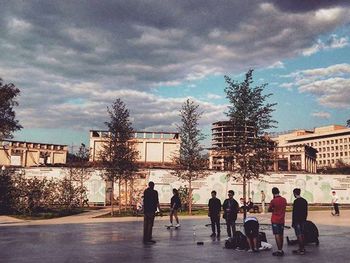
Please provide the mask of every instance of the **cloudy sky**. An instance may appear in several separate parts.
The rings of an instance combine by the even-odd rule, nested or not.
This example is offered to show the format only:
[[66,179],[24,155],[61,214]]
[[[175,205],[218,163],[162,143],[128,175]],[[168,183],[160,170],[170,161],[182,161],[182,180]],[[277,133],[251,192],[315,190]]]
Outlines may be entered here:
[[16,134],[16,139],[69,144],[87,142],[89,129],[105,129],[104,123],[107,119],[106,108],[117,98],[121,98],[130,110],[135,130],[174,131],[179,120],[178,111],[186,98],[193,98],[204,112],[201,124],[204,132],[210,135],[210,123],[226,118],[227,102],[224,92],[224,74],[240,82],[248,68],[255,68],[254,77],[256,84],[269,83],[266,92],[274,93],[270,101],[279,103],[273,116],[279,123],[275,131],[282,131],[299,128],[311,128],[322,125],[335,124],[345,124],[350,117],[350,1],[304,0],[277,1],[188,0],[108,1],[18,1],[14,0],[0,2],[0,76],[6,83],[13,82],[21,91],[17,115],[24,129]]

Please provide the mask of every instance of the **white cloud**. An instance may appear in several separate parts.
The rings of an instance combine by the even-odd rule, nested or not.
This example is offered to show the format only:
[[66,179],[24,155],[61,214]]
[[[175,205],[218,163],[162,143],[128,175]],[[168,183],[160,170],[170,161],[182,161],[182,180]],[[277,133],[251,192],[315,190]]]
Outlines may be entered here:
[[298,87],[299,93],[308,93],[314,95],[320,105],[331,108],[350,108],[350,65],[345,63],[343,64],[338,64],[323,68],[311,69],[295,72],[289,76],[294,78],[294,82],[285,84],[285,88],[292,84]]
[[331,115],[331,114],[327,112],[322,112],[323,111],[319,112],[313,112],[311,115],[314,117],[324,119],[330,119]]
[[283,62],[279,61],[276,62],[266,68],[273,69],[280,68],[284,68],[285,67]]
[[210,93],[208,93],[207,96],[208,99],[213,99],[213,100],[217,99],[221,99],[223,97],[221,96],[216,94]]
[[302,53],[305,56],[309,56],[318,52],[324,50],[334,49],[343,48],[349,45],[348,37],[340,37],[339,39],[337,35],[331,35],[331,36],[326,42],[326,43],[323,42],[319,39],[316,44],[315,44],[310,47],[303,50]]
[[294,83],[282,83],[280,86],[280,87],[285,88],[289,90],[292,90],[293,86],[294,88]]

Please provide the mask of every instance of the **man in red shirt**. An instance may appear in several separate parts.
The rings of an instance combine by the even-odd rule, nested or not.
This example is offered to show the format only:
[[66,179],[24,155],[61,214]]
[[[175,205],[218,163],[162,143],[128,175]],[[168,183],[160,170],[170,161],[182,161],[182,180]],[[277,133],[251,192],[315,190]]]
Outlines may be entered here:
[[275,238],[278,250],[272,253],[273,256],[282,256],[284,255],[283,248],[283,235],[285,220],[286,205],[287,205],[286,199],[280,196],[279,188],[275,187],[272,189],[272,193],[274,197],[271,201],[268,210],[270,212],[272,212],[271,220],[273,233],[275,236]]

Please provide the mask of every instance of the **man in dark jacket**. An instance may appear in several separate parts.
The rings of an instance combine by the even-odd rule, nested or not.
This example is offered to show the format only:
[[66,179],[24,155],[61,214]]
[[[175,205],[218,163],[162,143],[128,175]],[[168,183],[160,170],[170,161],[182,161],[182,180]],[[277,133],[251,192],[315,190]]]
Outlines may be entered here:
[[223,205],[224,217],[226,221],[228,238],[229,237],[232,237],[232,232],[234,233],[236,230],[235,224],[239,210],[239,206],[237,202],[233,197],[234,196],[234,192],[233,190],[229,190],[228,193],[229,198],[224,201]]
[[293,204],[292,223],[292,227],[294,228],[298,241],[299,245],[299,249],[297,250],[293,250],[293,254],[305,255],[304,240],[305,226],[307,218],[308,210],[308,204],[306,200],[300,196],[301,191],[298,187],[293,190],[293,193],[296,199],[295,200]]
[[[208,216],[210,217],[211,221],[212,232],[211,237],[216,237],[214,236],[220,237],[220,219],[221,205],[221,201],[216,196],[216,192],[215,190],[211,192],[211,194],[212,198],[209,201],[208,205],[209,209]],[[217,234],[216,236],[216,231],[217,229]],[[215,228],[216,225],[216,229]]]
[[154,222],[155,214],[158,208],[161,213],[158,196],[158,192],[154,189],[154,184],[152,181],[148,183],[149,187],[144,191],[144,229],[143,242],[146,244],[153,244],[157,242],[153,240],[152,239],[152,230]]

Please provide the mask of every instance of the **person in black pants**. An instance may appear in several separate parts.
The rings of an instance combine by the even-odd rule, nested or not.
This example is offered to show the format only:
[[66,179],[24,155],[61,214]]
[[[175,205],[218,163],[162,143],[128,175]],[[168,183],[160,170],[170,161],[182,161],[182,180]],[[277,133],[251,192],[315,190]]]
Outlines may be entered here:
[[[209,199],[208,207],[209,207],[208,217],[209,215],[211,222],[212,232],[211,237],[216,237],[214,236],[220,237],[220,219],[221,205],[221,201],[216,196],[216,192],[215,190],[211,192],[212,199]],[[215,227],[216,225],[216,229]],[[216,231],[217,229],[217,233]]]
[[144,227],[143,242],[146,244],[153,244],[157,242],[153,240],[152,239],[152,231],[154,222],[155,214],[158,208],[161,214],[158,196],[158,192],[154,189],[154,182],[150,181],[148,185],[149,186],[144,192]]
[[303,255],[305,254],[304,241],[305,228],[308,212],[308,204],[306,200],[300,196],[301,190],[298,188],[294,188],[293,192],[295,199],[293,204],[292,221],[292,227],[294,228],[298,241],[299,245],[299,249],[297,250],[293,250],[293,254]]
[[233,190],[229,190],[228,193],[229,198],[224,201],[223,206],[224,216],[223,216],[226,221],[227,229],[227,233],[229,238],[232,237],[232,232],[234,233],[236,230],[235,224],[239,210],[239,206],[237,202],[233,197],[234,196],[234,192]]

